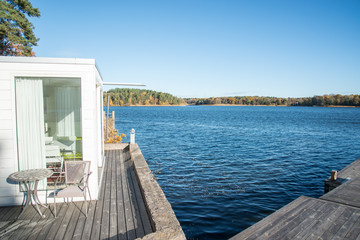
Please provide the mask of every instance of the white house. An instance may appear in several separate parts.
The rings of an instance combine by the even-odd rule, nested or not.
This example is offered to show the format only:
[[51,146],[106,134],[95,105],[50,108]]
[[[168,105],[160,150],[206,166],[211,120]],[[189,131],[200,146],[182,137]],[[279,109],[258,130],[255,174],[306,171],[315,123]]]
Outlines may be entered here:
[[[91,168],[92,174],[89,179],[90,192],[93,199],[97,198],[99,186],[98,167],[102,165],[103,158],[102,123],[102,79],[94,59],[46,58],[32,57],[0,57],[0,206],[17,205],[21,204],[24,196],[18,185],[8,181],[7,177],[12,173],[20,170],[36,168],[46,168],[53,158],[60,155],[68,159],[84,160],[91,161]],[[45,179],[39,186],[39,190],[47,189],[47,183]],[[44,201],[46,191],[39,191],[40,200]]]

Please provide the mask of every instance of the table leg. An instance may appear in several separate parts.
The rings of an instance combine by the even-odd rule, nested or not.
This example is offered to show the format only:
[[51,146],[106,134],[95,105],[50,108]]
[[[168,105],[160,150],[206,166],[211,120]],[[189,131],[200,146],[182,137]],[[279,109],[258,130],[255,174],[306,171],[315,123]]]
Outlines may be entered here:
[[26,193],[26,200],[23,206],[22,207],[20,214],[15,218],[18,219],[19,219],[24,212],[25,209],[28,204],[29,206],[29,204],[31,200],[31,196],[30,183],[25,181],[23,182],[21,182],[25,185]]
[[36,181],[34,190],[34,194],[33,194],[35,202],[36,202],[42,206],[42,207],[47,208],[48,208],[48,207],[42,204],[38,197],[37,190],[38,181]]
[[37,193],[37,188],[39,180],[37,180],[35,181],[34,190],[30,192],[32,192],[32,196],[34,200],[36,208],[39,214],[44,218],[45,218],[45,215],[41,213],[40,209],[39,208],[39,204],[44,207],[47,207],[43,205],[42,205],[38,198]]

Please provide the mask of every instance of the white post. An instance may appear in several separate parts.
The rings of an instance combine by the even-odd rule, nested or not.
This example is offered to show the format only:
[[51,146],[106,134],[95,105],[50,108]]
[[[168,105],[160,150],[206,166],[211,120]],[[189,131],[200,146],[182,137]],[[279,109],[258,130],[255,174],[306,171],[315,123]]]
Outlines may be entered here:
[[130,144],[135,144],[135,130],[133,129],[131,129],[130,134]]

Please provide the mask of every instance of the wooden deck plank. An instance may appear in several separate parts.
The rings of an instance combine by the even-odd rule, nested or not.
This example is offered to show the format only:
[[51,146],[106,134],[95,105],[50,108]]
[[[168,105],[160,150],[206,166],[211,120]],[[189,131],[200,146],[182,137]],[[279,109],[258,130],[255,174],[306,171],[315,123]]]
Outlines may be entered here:
[[145,204],[141,192],[135,172],[132,166],[132,171],[130,171],[132,182],[133,180],[134,192],[136,196],[138,207],[139,205],[140,215],[139,213],[144,230],[144,236],[148,234],[153,232],[150,221],[148,212],[147,212]]
[[260,222],[246,229],[240,233],[232,237],[231,239],[246,239],[253,235],[257,235],[257,233],[261,231],[264,232],[268,229],[270,229],[274,226],[284,221],[283,215],[286,214],[290,215],[294,215],[298,213],[302,207],[306,207],[309,204],[311,204],[310,198],[302,196],[280,209],[274,213],[263,219],[260,225]]
[[111,190],[111,182],[113,158],[114,150],[110,150],[108,154],[109,158],[106,169],[106,176],[107,180],[104,185],[104,189],[105,189],[104,195],[101,201],[103,201],[103,208],[102,212],[101,224],[100,239],[107,239],[109,238],[110,218],[110,204],[111,198],[110,200]]
[[[93,222],[94,226],[91,231],[91,235],[93,239],[99,239],[100,237],[101,221],[103,209],[103,204],[102,197],[104,196],[105,190],[104,184],[105,184],[108,179],[107,180],[107,176],[106,172],[104,172],[102,181],[102,187],[100,191],[99,200],[97,201],[95,213]],[[104,167],[104,170],[102,171],[106,171],[107,166],[108,168],[109,155],[109,151],[104,152],[106,156],[106,160],[103,167]]]
[[18,229],[23,227],[24,225],[28,223],[28,221],[20,220],[16,220],[18,221],[13,222],[4,229],[0,231],[0,239],[11,239],[11,237]]
[[354,209],[349,208],[345,208],[342,214],[335,217],[334,221],[330,223],[326,231],[322,234],[320,238],[323,239],[331,239],[339,230],[344,224],[350,218],[353,213]]
[[347,222],[344,223],[336,233],[332,236],[332,240],[340,240],[345,239],[345,238],[348,233],[358,221],[360,216],[360,211],[354,211],[356,212],[352,212],[351,216],[348,218]]
[[72,239],[77,240],[82,238],[84,231],[84,227],[87,220],[87,217],[83,214],[86,210],[86,208],[84,202],[83,202],[81,206],[81,211],[79,211],[79,215],[78,220],[76,224],[76,228],[72,237]]
[[76,209],[75,208],[75,204],[71,202],[70,202],[64,216],[59,225],[59,227],[56,234],[53,239],[58,240],[64,239],[63,238],[66,232],[67,228],[69,225],[70,220],[72,216],[72,215]]
[[318,201],[314,204],[314,205],[305,211],[300,214],[297,214],[294,218],[283,224],[281,224],[280,228],[275,231],[272,235],[270,230],[268,233],[270,235],[269,239],[293,239],[293,237],[297,235],[304,229],[308,226],[312,224],[318,216],[319,214],[321,215],[326,214],[326,211],[327,207],[322,202]]
[[345,204],[351,206],[360,207],[360,177],[356,177],[351,180],[343,184],[322,196],[320,199]]
[[9,220],[6,216],[10,215],[13,210],[14,212],[14,207],[2,207],[3,211],[3,213],[4,214],[0,215],[0,232],[8,226],[10,225],[13,220]]
[[358,220],[352,227],[351,225],[351,227],[347,233],[344,239],[348,240],[352,240],[358,238],[356,237],[360,236],[360,225]]
[[118,155],[118,152],[114,151],[112,153],[112,165],[111,169],[112,169],[111,181],[111,185],[110,190],[111,190],[110,197],[110,216],[109,235],[109,239],[117,239],[118,232],[117,213],[117,206],[119,201],[122,201],[122,199],[117,199],[117,194],[116,192],[117,188],[116,163],[116,155]]
[[127,173],[127,169],[128,165],[125,163],[127,159],[126,158],[124,154],[121,154],[121,159],[122,159],[121,163],[121,167],[122,173],[121,171],[122,184],[124,201],[125,215],[126,224],[127,232],[127,238],[130,239],[135,239],[136,237],[134,222],[130,196],[129,193],[129,186],[128,179],[126,175]]
[[135,188],[134,190],[133,180],[131,174],[132,171],[134,171],[131,160],[130,155],[126,153],[124,153],[125,160],[125,164],[127,165],[127,175],[129,187],[129,194],[132,208],[134,225],[135,229],[135,233],[137,238],[140,238],[144,236],[144,230],[143,225],[141,219],[141,214],[140,212],[138,203],[136,199]]
[[51,206],[48,205],[48,209],[44,212],[45,218],[42,218],[39,214],[35,215],[33,221],[36,222],[36,227],[33,228],[29,233],[27,239],[31,240],[36,239],[37,239],[37,237],[44,226],[48,224],[52,224],[52,220],[53,222],[55,219],[52,214],[52,212],[50,208]]
[[359,176],[360,176],[360,159],[358,159],[347,166],[343,169],[338,172],[338,178],[345,178],[343,179],[349,178],[353,178]]
[[[30,235],[29,234],[28,240],[31,240],[44,239],[50,230],[50,229],[55,221],[58,219],[54,218],[54,215],[50,214],[50,208],[48,212],[47,210],[45,214],[46,216],[46,217],[38,221],[36,226]],[[62,209],[64,204],[61,204],[59,205],[57,210],[59,214]]]
[[43,218],[32,208],[28,207],[18,221],[12,222],[9,220],[14,220],[20,212],[20,207],[8,207],[0,208],[0,224],[10,223],[5,230],[9,232],[0,232],[2,239],[26,238],[30,240],[39,239],[134,239],[145,235],[152,232],[150,222],[133,167],[133,164],[129,155],[128,148],[123,151],[119,150],[106,151],[107,160],[104,166],[104,174],[98,200],[90,202],[88,217],[85,217],[81,211],[86,212],[84,201],[65,204],[58,202],[58,217],[54,219],[53,212],[53,206],[52,202],[47,210],[41,209],[47,217]]
[[69,220],[67,228],[63,239],[73,239],[73,236],[78,223],[80,211],[81,207],[82,209],[83,202],[74,202],[73,204],[75,205],[73,214],[72,215],[70,220]]
[[19,216],[21,209],[21,207],[20,206],[16,206],[4,216],[4,220],[6,221],[10,221],[14,220]]
[[30,218],[32,218],[35,211],[37,213],[35,209],[30,205],[31,206],[26,207],[23,212],[21,217],[16,221],[13,220],[13,215],[9,215],[12,216],[6,222],[8,226],[7,230],[5,231],[1,231],[0,234],[0,239],[20,239],[21,237],[21,233],[26,230],[30,222]]
[[[296,214],[289,214],[287,213],[285,214],[269,228],[269,226],[266,227],[247,238],[248,239],[268,239],[273,235],[282,235],[282,234],[281,230],[285,231],[290,228],[290,227],[300,223],[301,219],[305,216],[309,214],[309,213],[316,204],[315,202],[311,202],[311,204],[306,207],[301,208]],[[276,239],[277,238],[270,238],[272,239]]]
[[312,230],[318,227],[316,226],[321,224],[321,220],[326,218],[327,217],[334,211],[338,208],[336,204],[327,204],[324,202],[318,201],[322,203],[322,206],[318,208],[314,214],[310,216],[301,224],[292,230],[288,232],[290,233],[283,232],[287,234],[285,235],[286,239],[307,239]]
[[336,210],[332,212],[332,214],[323,219],[320,219],[316,221],[316,223],[308,234],[307,237],[307,239],[316,239],[320,237],[329,227],[336,219],[339,215],[340,215],[345,211],[345,207],[343,206],[338,205]]
[[[22,236],[27,236],[27,234],[33,229],[31,228],[35,226],[34,224],[34,220],[36,216],[40,216],[37,211],[33,207],[29,207],[20,218],[20,220],[25,220],[27,223],[24,222],[24,225],[20,228],[15,231],[10,237],[10,239],[20,239],[24,237]],[[44,210],[43,213],[45,212]]]
[[68,209],[69,209],[69,205],[72,203],[67,203],[69,204],[61,204],[62,206],[60,210],[57,214],[57,216],[55,220],[51,226],[49,230],[47,235],[40,233],[38,237],[38,240],[43,239],[54,239],[60,227],[62,221],[66,214]]
[[4,220],[4,216],[7,214],[9,214],[7,213],[13,209],[12,207],[1,207],[0,217],[0,221],[3,221]]
[[[86,218],[81,212],[84,224],[81,224],[82,227],[83,225],[83,230],[82,234],[81,239],[86,240],[90,239],[92,230],[94,228],[99,227],[94,224],[94,216],[96,209],[96,208],[98,201],[96,201],[92,200],[89,205],[88,208],[88,215]],[[86,206],[87,205],[83,204],[82,211],[86,211]],[[80,219],[79,220],[80,222]]]
[[118,238],[119,240],[123,240],[127,239],[126,232],[126,221],[123,220],[127,217],[125,217],[124,200],[123,193],[123,186],[121,174],[122,170],[121,162],[124,158],[120,156],[124,153],[120,153],[122,154],[116,154],[115,158],[116,162],[116,172],[117,180],[116,178],[117,184],[116,192],[117,194],[117,205],[118,203],[117,214],[118,234]]

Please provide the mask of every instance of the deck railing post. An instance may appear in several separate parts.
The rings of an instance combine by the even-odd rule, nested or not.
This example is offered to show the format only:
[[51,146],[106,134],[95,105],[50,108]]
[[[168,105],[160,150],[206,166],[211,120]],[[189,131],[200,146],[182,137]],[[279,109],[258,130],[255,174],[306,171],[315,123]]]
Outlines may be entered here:
[[336,170],[332,170],[331,173],[331,180],[336,181],[337,179],[337,171]]
[[115,129],[115,111],[113,111],[111,112],[112,124],[112,128]]
[[135,130],[133,129],[131,129],[130,134],[130,144],[135,144]]

